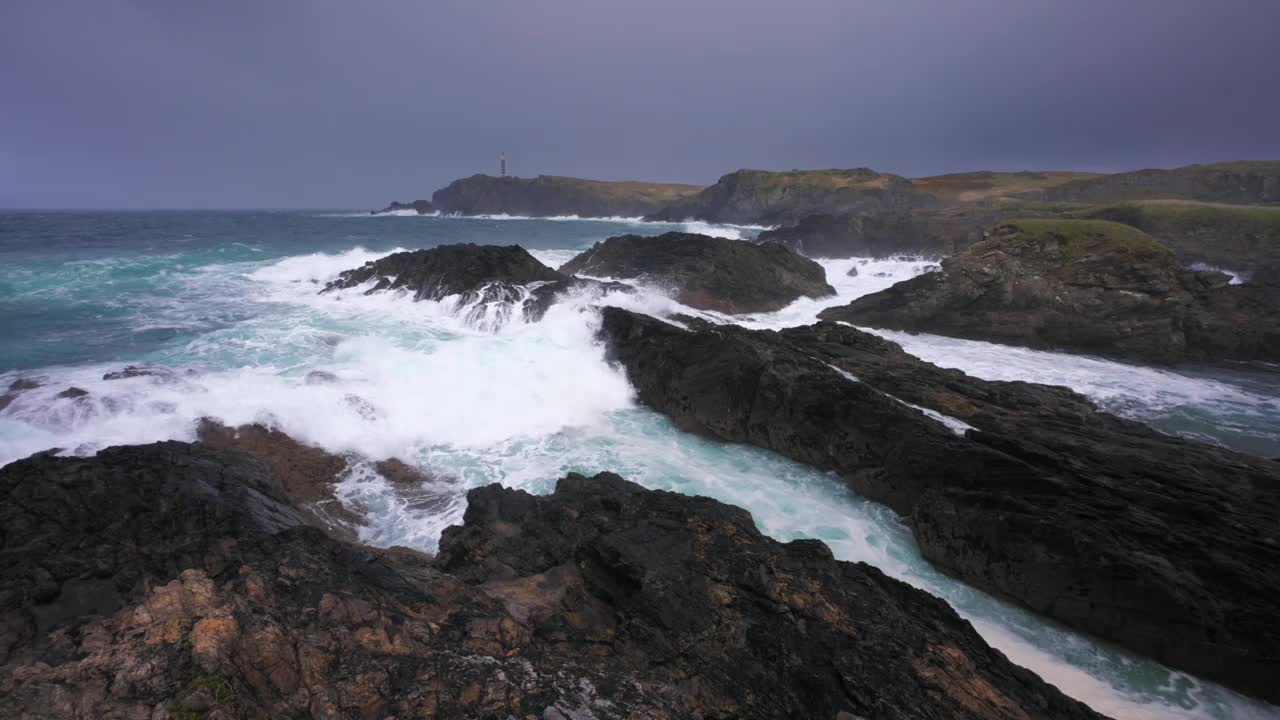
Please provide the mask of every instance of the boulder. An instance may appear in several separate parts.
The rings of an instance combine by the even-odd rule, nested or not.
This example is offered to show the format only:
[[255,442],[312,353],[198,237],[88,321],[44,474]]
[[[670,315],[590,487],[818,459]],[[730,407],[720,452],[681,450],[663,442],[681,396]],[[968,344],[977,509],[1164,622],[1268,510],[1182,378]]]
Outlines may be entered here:
[[689,329],[617,308],[603,308],[601,331],[611,358],[623,366],[641,402],[669,416],[680,428],[729,442],[747,442],[838,474],[853,490],[906,516],[925,557],[946,573],[1073,627],[1119,643],[1137,652],[1274,702],[1280,699],[1272,679],[1280,670],[1280,521],[1280,464],[1171,436],[1097,410],[1087,399],[1065,388],[1017,382],[988,382],[923,362],[883,339],[831,321],[777,332],[749,330],[684,318]]
[[567,476],[547,498],[493,486],[472,490],[463,526],[445,531],[437,561],[405,548],[377,550],[335,540],[294,513],[267,468],[238,453],[173,442],[107,450],[92,458],[31,457],[0,470],[0,685],[6,713],[19,717],[357,717],[678,719],[695,717],[1100,718],[991,648],[947,604],[863,564],[836,561],[820,541],[777,542],[760,535],[748,513],[710,500],[642,489],[612,474]]
[[1117,223],[1087,220],[1020,220],[997,226],[985,240],[942,262],[942,272],[923,274],[843,306],[825,309],[819,317],[860,325],[932,333],[1033,347],[1089,353],[1165,363],[1193,360],[1280,360],[1280,288],[1225,286],[1210,274],[1185,272],[1172,252],[1141,231]]
[[640,280],[666,288],[676,300],[691,307],[729,313],[770,312],[781,308],[801,297],[817,298],[832,295],[836,291],[827,283],[823,267],[778,245],[754,243],[687,233],[671,232],[654,237],[631,235],[613,237],[598,243],[561,266],[560,272]]

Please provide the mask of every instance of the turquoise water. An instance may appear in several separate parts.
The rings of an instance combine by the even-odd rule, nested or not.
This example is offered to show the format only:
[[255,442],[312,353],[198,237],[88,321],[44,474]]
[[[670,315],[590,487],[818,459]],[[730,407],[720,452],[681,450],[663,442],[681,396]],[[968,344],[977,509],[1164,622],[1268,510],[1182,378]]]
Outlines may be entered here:
[[[676,431],[664,417],[637,407],[624,375],[607,364],[595,337],[597,303],[623,304],[645,312],[688,311],[652,289],[634,295],[582,296],[556,306],[538,323],[513,322],[495,330],[468,326],[451,302],[415,303],[390,295],[316,294],[336,273],[392,251],[457,242],[521,244],[551,266],[611,234],[692,229],[745,238],[755,229],[613,220],[398,217],[353,212],[245,212],[0,213],[0,388],[20,377],[39,377],[45,385],[22,394],[0,413],[0,464],[52,446],[83,455],[112,444],[191,438],[196,419],[211,415],[229,423],[268,422],[307,442],[372,459],[394,456],[419,465],[436,479],[410,496],[396,491],[364,463],[339,486],[343,499],[368,509],[365,541],[433,549],[441,530],[462,517],[465,489],[494,481],[543,493],[566,471],[612,470],[648,486],[714,497],[750,509],[762,530],[780,539],[821,537],[840,558],[867,562],[949,600],[991,643],[1061,688],[1113,717],[1272,717],[1276,710],[1042,621],[938,574],[921,560],[908,531],[890,512],[850,494],[836,478],[758,449],[714,442]],[[1255,370],[1174,371],[934,337],[890,334],[914,353],[983,376],[1069,384],[1111,409],[1162,427],[1266,455],[1280,455],[1280,395],[1272,374]],[[923,261],[823,261],[841,297],[826,302],[801,301],[777,313],[737,319],[754,328],[810,323],[822,306],[880,289],[926,269]],[[174,369],[174,375],[106,381],[102,374],[144,361]],[[81,400],[55,397],[69,385],[90,391]],[[332,372],[337,382],[308,383],[308,372]]]

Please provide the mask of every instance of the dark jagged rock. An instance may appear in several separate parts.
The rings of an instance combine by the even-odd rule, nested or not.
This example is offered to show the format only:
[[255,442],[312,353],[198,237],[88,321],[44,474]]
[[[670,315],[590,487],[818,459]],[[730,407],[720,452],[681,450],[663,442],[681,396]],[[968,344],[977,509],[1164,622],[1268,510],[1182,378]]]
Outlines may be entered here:
[[55,397],[59,399],[78,399],[83,398],[89,395],[89,391],[85,390],[81,388],[72,386],[58,393]]
[[141,366],[129,365],[121,370],[105,373],[102,378],[105,381],[128,379],[138,377],[152,377],[161,382],[175,382],[179,379],[172,369],[166,367],[153,365],[145,365]]
[[410,211],[416,212],[419,215],[429,215],[438,211],[430,201],[421,199],[406,203],[402,203],[397,201],[393,201],[386,207],[380,210],[371,210],[370,214],[375,215],[395,212]]
[[42,386],[42,380],[34,378],[20,378],[15,380],[8,386],[8,390],[4,394],[0,394],[0,411],[2,411],[14,402],[22,393]]
[[290,503],[310,525],[321,528],[342,539],[355,541],[359,527],[365,524],[365,518],[342,504],[335,495],[335,486],[351,468],[349,460],[316,447],[304,445],[281,431],[258,424],[229,427],[209,418],[203,418],[198,425],[196,435],[200,442],[210,447],[241,452],[266,465]]
[[322,292],[355,287],[376,279],[376,284],[365,293],[404,289],[413,292],[416,300],[437,300],[447,296],[476,292],[484,285],[493,283],[511,286],[562,280],[563,276],[539,262],[519,245],[504,246],[465,244],[455,244],[420,250],[395,253],[367,263],[359,268],[342,272],[337,279],[327,284]]
[[1148,169],[1076,180],[1035,192],[1036,197],[1051,201],[1099,203],[1110,203],[1157,199],[1177,199],[1224,203],[1253,204],[1280,203],[1280,161],[1247,161],[1188,166],[1174,169]]
[[822,266],[777,245],[760,244],[688,233],[670,232],[656,237],[629,235],[610,238],[581,253],[560,268],[561,273],[593,275],[643,280],[666,287],[678,301],[693,307],[731,313],[767,312],[779,309],[801,297],[821,297],[834,294],[834,289],[827,283]]
[[1280,360],[1280,288],[1227,286],[1215,281],[1220,275],[1184,271],[1174,254],[1140,231],[1116,223],[1080,220],[1027,220],[1007,223],[992,230],[991,237],[942,262],[942,272],[925,274],[821,313],[822,318],[868,326],[927,332],[1035,347],[1059,349],[1171,363],[1187,360]]
[[759,535],[748,513],[710,500],[644,490],[613,475],[565,477],[547,498],[492,486],[471,491],[465,525],[446,532],[437,562],[405,549],[379,550],[342,543],[303,523],[265,468],[238,454],[178,443],[107,449],[93,459],[34,456],[0,470],[0,703],[12,717],[122,718],[359,717],[674,719],[710,717],[916,718],[1099,718],[991,648],[944,603],[864,564],[837,562],[818,541],[779,543]]
[[910,181],[899,176],[879,173],[866,168],[845,170],[824,170],[777,172],[750,170],[739,170],[721,177],[715,184],[690,197],[676,201],[660,211],[651,214],[650,219],[672,221],[700,219],[712,222],[772,225],[797,222],[806,216],[818,214],[845,214],[932,206],[938,203],[933,196],[916,190]]
[[458,308],[471,307],[468,320],[474,322],[492,321],[500,323],[517,309],[529,320],[539,319],[553,302],[564,293],[591,288],[600,292],[629,291],[625,286],[573,278],[545,266],[519,245],[505,246],[458,244],[393,254],[367,263],[361,267],[340,273],[338,279],[328,283],[321,293],[350,288],[373,282],[365,294],[401,290],[412,293],[415,300],[437,300],[456,295]]
[[502,177],[475,175],[451,183],[433,194],[432,203],[441,212],[467,215],[490,214],[505,214],[535,217],[570,215],[589,217],[636,217],[654,212],[672,202],[701,190],[700,186],[689,185],[622,181],[618,182],[545,175],[534,178]]
[[1017,382],[988,382],[923,362],[889,341],[833,322],[769,333],[687,319],[691,330],[616,308],[603,308],[602,332],[612,358],[624,366],[640,400],[690,431],[733,442],[747,442],[840,474],[854,490],[907,516],[925,557],[945,572],[1075,627],[1111,640],[1156,659],[1274,702],[1280,699],[1272,679],[1280,669],[1280,541],[1280,468],[1273,462],[1170,436],[1097,410],[1087,399],[1065,388]]

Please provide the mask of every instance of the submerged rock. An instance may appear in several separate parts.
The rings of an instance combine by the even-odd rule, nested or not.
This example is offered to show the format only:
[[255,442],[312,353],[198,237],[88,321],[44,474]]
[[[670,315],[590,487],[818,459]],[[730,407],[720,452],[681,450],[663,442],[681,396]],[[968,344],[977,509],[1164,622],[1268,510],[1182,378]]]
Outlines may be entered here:
[[43,383],[41,379],[35,378],[19,378],[11,383],[8,387],[8,391],[0,395],[0,411],[2,411],[10,405],[25,391],[41,387]]
[[77,399],[89,396],[90,392],[81,388],[72,386],[58,393],[55,397],[59,399]]
[[1139,230],[1112,222],[1076,220],[1022,220],[995,227],[989,238],[942,262],[942,272],[925,274],[821,313],[822,318],[868,326],[925,332],[1036,347],[1093,353],[1167,363],[1188,360],[1280,360],[1280,288],[1230,286],[1214,280],[1213,273],[1186,273],[1173,253]]
[[631,235],[613,237],[598,243],[561,266],[560,272],[641,280],[665,286],[678,301],[692,307],[730,313],[768,312],[780,309],[800,297],[820,297],[832,295],[836,291],[827,283],[822,266],[776,245],[764,245],[697,234],[670,232],[654,237]]
[[780,543],[759,535],[749,513],[711,500],[643,489],[613,475],[567,476],[547,498],[492,486],[471,491],[464,525],[445,532],[437,562],[407,549],[381,550],[344,543],[304,524],[266,467],[236,453],[173,442],[107,450],[93,458],[34,457],[0,468],[0,690],[6,711],[20,717],[264,717],[615,718],[774,717],[1100,718],[991,648],[947,604],[863,564],[836,561],[820,541]]
[[304,383],[307,385],[327,385],[339,382],[338,376],[331,372],[319,370],[314,370],[307,373],[304,377]]
[[161,382],[178,382],[179,378],[175,372],[170,368],[154,365],[145,365],[141,366],[129,365],[121,370],[105,373],[102,378],[105,381],[109,381],[142,377],[152,377]]
[[1280,465],[1261,459],[1159,433],[1143,425],[1100,412],[1085,398],[1065,388],[1017,382],[988,382],[923,362],[889,341],[834,322],[770,333],[687,320],[689,330],[617,308],[604,308],[601,334],[645,404],[669,416],[681,428],[730,442],[747,442],[841,475],[852,489],[907,516],[925,557],[945,572],[1043,614],[1156,659],[1271,701],[1280,700],[1272,679],[1280,670],[1280,535]]

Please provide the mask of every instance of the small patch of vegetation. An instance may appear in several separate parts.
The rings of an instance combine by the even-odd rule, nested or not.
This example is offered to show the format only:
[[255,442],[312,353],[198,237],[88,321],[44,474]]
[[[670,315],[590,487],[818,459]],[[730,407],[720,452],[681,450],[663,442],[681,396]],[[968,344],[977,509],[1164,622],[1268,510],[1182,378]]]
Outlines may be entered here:
[[184,706],[184,701],[201,692],[208,698],[212,706],[231,711],[234,716],[239,716],[239,703],[235,689],[228,679],[216,674],[203,674],[194,678],[179,694],[179,698],[170,710],[177,720],[199,720],[207,714],[208,709],[199,710]]

